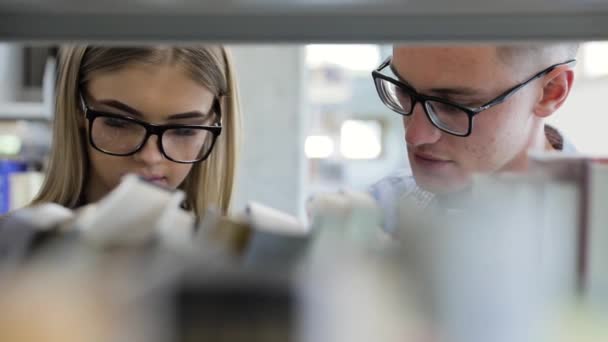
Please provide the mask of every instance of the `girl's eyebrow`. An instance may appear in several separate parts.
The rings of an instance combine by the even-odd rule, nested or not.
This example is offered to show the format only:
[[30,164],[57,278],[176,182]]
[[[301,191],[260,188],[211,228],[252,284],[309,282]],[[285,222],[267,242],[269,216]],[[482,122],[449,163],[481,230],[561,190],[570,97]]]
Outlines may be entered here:
[[116,100],[100,100],[95,102],[123,111],[128,112],[128,113],[138,117],[143,117],[143,114],[137,110],[131,107],[126,104]]
[[[99,100],[98,103],[123,111],[128,112],[128,113],[143,119],[144,115],[141,112],[131,107],[126,104],[116,100]],[[204,114],[199,111],[190,111],[190,112],[175,114],[169,116],[167,120],[179,120],[195,118],[203,118],[208,116],[210,114]]]

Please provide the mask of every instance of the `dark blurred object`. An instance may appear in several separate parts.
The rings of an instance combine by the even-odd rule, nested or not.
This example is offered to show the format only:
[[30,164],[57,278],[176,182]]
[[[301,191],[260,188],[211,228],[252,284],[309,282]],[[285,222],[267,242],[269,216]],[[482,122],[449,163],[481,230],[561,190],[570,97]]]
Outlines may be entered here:
[[176,341],[182,342],[205,341],[228,342],[279,342],[292,341],[295,315],[295,303],[291,287],[285,277],[276,273],[268,274],[245,272],[241,270],[208,272],[192,269],[176,287],[172,302],[175,320]]

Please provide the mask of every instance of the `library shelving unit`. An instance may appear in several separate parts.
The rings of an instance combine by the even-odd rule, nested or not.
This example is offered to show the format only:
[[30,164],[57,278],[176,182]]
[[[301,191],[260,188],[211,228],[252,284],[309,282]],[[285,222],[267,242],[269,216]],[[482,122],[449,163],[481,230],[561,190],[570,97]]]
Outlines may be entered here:
[[124,42],[163,41],[268,42],[388,42],[400,41],[423,42],[460,41],[565,40],[592,40],[608,38],[608,0],[524,0],[502,1],[467,0],[458,1],[430,0],[211,0],[204,1],[188,0],[169,0],[133,1],[111,0],[102,2],[90,0],[0,0],[0,41],[120,41]]

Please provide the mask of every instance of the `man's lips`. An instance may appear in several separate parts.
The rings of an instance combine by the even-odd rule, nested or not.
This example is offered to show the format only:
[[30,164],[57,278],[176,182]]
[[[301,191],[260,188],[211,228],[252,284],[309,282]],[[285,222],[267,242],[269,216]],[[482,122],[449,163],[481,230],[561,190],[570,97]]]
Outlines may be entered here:
[[414,152],[413,154],[416,159],[419,159],[423,161],[440,163],[444,163],[451,162],[449,159],[432,155],[432,154],[418,152]]

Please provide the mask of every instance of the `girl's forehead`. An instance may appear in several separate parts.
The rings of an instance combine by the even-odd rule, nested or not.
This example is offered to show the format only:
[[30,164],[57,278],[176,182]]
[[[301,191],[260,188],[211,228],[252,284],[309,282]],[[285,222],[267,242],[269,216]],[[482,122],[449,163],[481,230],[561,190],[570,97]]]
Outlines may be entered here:
[[154,119],[161,119],[170,114],[183,113],[197,111],[208,114],[216,96],[206,87],[195,81],[181,68],[170,65],[157,66],[147,65],[132,65],[134,66],[114,71],[97,73],[91,77],[86,87],[87,94],[97,103],[107,103],[111,101],[122,103]]

